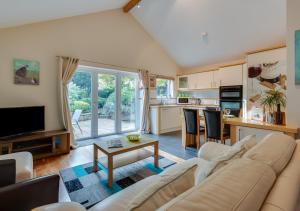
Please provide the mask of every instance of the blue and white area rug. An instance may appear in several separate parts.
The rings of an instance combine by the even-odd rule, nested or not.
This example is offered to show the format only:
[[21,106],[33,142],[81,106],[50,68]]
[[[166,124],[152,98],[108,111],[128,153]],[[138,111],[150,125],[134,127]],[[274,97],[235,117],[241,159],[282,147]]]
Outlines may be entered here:
[[107,169],[100,164],[98,164],[99,168],[99,172],[93,172],[93,162],[89,163],[62,170],[61,169],[60,174],[70,197],[71,201],[77,202],[81,204],[88,209],[97,203],[131,185],[145,178],[153,175],[158,174],[167,168],[175,164],[175,162],[168,159],[164,157],[160,156],[159,161],[159,168],[155,168],[153,162],[155,158],[151,157],[126,166],[114,169],[113,176],[114,180],[113,187],[109,188],[107,184]]

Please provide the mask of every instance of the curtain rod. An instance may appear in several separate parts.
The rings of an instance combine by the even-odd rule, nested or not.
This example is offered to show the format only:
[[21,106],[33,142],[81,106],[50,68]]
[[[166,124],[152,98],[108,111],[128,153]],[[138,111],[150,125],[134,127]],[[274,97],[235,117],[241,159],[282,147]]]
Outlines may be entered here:
[[[134,68],[125,66],[121,66],[110,64],[105,63],[101,62],[93,61],[85,59],[80,59],[79,57],[79,64],[80,62],[80,61],[87,62],[87,63],[91,63],[103,65],[112,67],[123,68],[131,70],[130,72],[134,72],[138,73],[139,68]],[[174,80],[176,79],[173,77],[161,75],[155,74],[151,74],[150,72],[150,75],[153,75],[159,78]],[[57,58],[62,57],[67,57],[65,56],[56,56]]]
[[[86,59],[80,59],[79,57],[79,64],[80,62],[80,61],[87,62],[87,63],[91,63],[103,65],[113,67],[122,68],[129,69],[133,71],[138,72],[138,68],[129,67],[125,66],[121,66],[117,65],[109,64],[101,62],[88,60]],[[66,57],[64,56],[56,56],[57,58],[62,57]]]

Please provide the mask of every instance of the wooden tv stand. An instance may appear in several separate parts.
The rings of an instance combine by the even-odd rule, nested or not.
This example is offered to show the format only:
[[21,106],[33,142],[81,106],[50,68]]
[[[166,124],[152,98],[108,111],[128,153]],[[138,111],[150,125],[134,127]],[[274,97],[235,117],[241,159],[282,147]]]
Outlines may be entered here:
[[51,156],[65,154],[70,152],[70,132],[63,130],[58,130],[54,131],[39,132],[27,135],[23,135],[11,138],[3,139],[0,140],[0,154],[15,153],[15,152],[28,151],[32,153],[34,159],[39,159]]

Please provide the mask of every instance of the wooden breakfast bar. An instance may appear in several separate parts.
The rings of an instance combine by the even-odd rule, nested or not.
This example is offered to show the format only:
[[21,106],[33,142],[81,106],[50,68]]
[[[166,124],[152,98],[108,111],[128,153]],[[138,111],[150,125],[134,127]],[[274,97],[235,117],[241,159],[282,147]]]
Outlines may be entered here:
[[[223,121],[224,125],[229,125],[230,129],[230,136],[231,144],[233,144],[237,142],[239,138],[237,134],[239,133],[237,131],[239,127],[251,128],[265,130],[272,132],[281,132],[292,137],[296,140],[298,133],[298,128],[286,125],[280,125],[272,124],[265,122],[247,119],[241,118],[224,118]],[[185,119],[182,116],[182,145],[185,147],[191,144],[191,140],[190,135],[186,133]],[[199,115],[200,117],[201,118],[197,118],[198,124],[198,125],[203,124],[201,125],[205,124],[204,117]],[[196,138],[200,140],[200,132],[199,133]],[[199,145],[200,141],[199,142],[194,144],[199,148]],[[205,135],[204,131],[201,135]]]
[[230,136],[231,142],[232,144],[236,142],[237,140],[237,135],[236,137],[237,132],[237,128],[238,126],[252,128],[267,130],[278,132],[282,132],[296,139],[298,132],[298,128],[292,127],[285,125],[280,125],[272,124],[265,122],[240,118],[225,118],[223,122],[227,125],[230,125]]

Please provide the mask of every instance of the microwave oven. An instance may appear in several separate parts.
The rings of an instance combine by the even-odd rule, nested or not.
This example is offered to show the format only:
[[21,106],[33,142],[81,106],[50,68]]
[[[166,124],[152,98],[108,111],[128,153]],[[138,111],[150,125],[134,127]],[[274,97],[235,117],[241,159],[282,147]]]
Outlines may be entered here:
[[177,97],[177,104],[191,104],[191,98],[187,97]]

